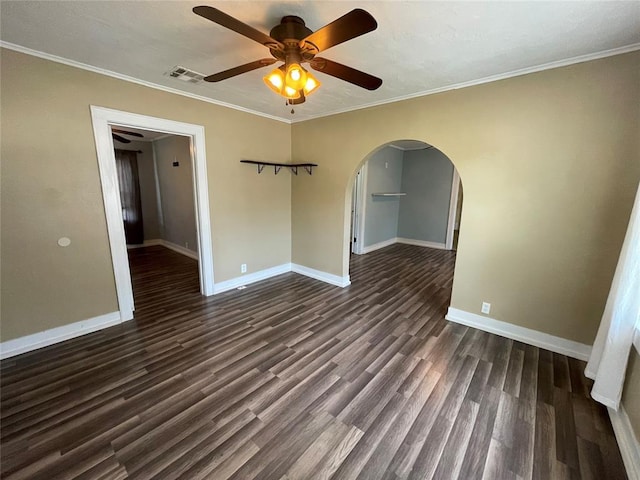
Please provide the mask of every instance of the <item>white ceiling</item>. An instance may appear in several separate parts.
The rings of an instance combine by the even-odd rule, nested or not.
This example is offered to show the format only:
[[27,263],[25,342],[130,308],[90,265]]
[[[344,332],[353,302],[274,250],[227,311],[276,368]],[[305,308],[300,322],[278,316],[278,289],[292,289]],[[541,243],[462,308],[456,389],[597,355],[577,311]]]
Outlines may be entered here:
[[[289,121],[297,121],[442,90],[611,54],[640,48],[640,2],[531,2],[309,1],[195,1],[2,1],[0,5],[0,38],[6,47],[19,49],[23,47],[150,83]],[[291,115],[283,100],[264,86],[261,78],[269,71],[268,67],[217,83],[188,84],[165,75],[173,66],[180,65],[207,75],[268,56],[266,47],[191,13],[192,6],[204,4],[213,6],[266,33],[285,15],[300,15],[314,31],[355,8],[364,8],[377,19],[377,30],[323,52],[322,56],[383,78],[383,86],[372,92],[322,74],[316,74],[324,85]]]

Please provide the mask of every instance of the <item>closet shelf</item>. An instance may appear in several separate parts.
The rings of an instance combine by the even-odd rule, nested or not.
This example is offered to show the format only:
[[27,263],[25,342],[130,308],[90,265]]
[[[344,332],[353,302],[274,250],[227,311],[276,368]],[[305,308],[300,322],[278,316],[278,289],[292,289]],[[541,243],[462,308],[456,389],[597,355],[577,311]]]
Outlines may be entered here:
[[408,195],[404,192],[390,192],[386,193],[382,192],[383,193],[372,193],[372,196],[389,197],[396,197],[404,196]]
[[280,163],[263,161],[247,160],[240,160],[241,163],[245,163],[250,164],[257,165],[257,170],[259,174],[262,172],[265,166],[274,166],[274,174],[278,175],[278,173],[282,167],[288,168],[293,174],[298,175],[298,168],[303,168],[311,176],[313,167],[317,167],[319,165],[312,163]]

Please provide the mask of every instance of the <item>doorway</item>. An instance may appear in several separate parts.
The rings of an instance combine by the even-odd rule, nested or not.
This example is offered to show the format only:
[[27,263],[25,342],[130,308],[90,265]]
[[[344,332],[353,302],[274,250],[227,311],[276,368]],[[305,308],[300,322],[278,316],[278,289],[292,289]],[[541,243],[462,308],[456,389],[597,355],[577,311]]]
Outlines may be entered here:
[[458,172],[449,158],[438,149],[422,141],[410,140],[399,140],[382,145],[365,159],[356,173],[352,187],[351,238],[351,253],[362,255],[398,243],[407,244],[445,250],[456,250],[459,230],[462,201],[462,185]]
[[123,218],[137,319],[150,301],[162,302],[166,300],[167,288],[180,291],[184,294],[199,294],[200,290],[198,269],[197,234],[192,176],[193,171],[189,137],[138,129],[112,129],[115,149],[115,156]]
[[125,235],[123,218],[113,140],[111,128],[126,129],[140,129],[188,137],[192,166],[191,178],[193,185],[197,239],[197,247],[201,294],[207,296],[214,294],[213,255],[209,207],[204,127],[202,126],[99,107],[91,105],[91,113],[99,166],[105,212],[120,315],[122,321],[131,320],[135,308]]

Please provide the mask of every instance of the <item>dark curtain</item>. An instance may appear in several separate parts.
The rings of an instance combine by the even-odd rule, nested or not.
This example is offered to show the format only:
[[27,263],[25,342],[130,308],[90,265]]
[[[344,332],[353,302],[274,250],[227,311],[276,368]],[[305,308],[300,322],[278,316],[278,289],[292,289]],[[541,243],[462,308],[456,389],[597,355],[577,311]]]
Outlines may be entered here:
[[119,185],[126,240],[127,244],[142,244],[144,240],[141,201],[137,160],[137,156],[136,152],[132,151],[116,149],[115,154]]

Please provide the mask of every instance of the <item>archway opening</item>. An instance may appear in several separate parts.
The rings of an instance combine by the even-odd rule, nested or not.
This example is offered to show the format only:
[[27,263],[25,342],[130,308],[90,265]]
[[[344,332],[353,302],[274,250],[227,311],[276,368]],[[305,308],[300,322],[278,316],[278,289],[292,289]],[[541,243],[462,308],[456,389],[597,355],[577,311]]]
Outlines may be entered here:
[[[363,159],[355,170],[348,186],[347,195],[350,200],[350,228],[346,230],[345,242],[348,249],[345,257],[352,284],[366,279],[366,270],[374,265],[382,265],[388,261],[412,264],[415,271],[420,270],[422,279],[427,282],[431,277],[425,264],[442,269],[442,275],[449,276],[452,283],[456,252],[458,247],[463,197],[461,179],[451,159],[436,147],[421,140],[401,139],[382,144]],[[383,267],[375,267],[379,273]]]

